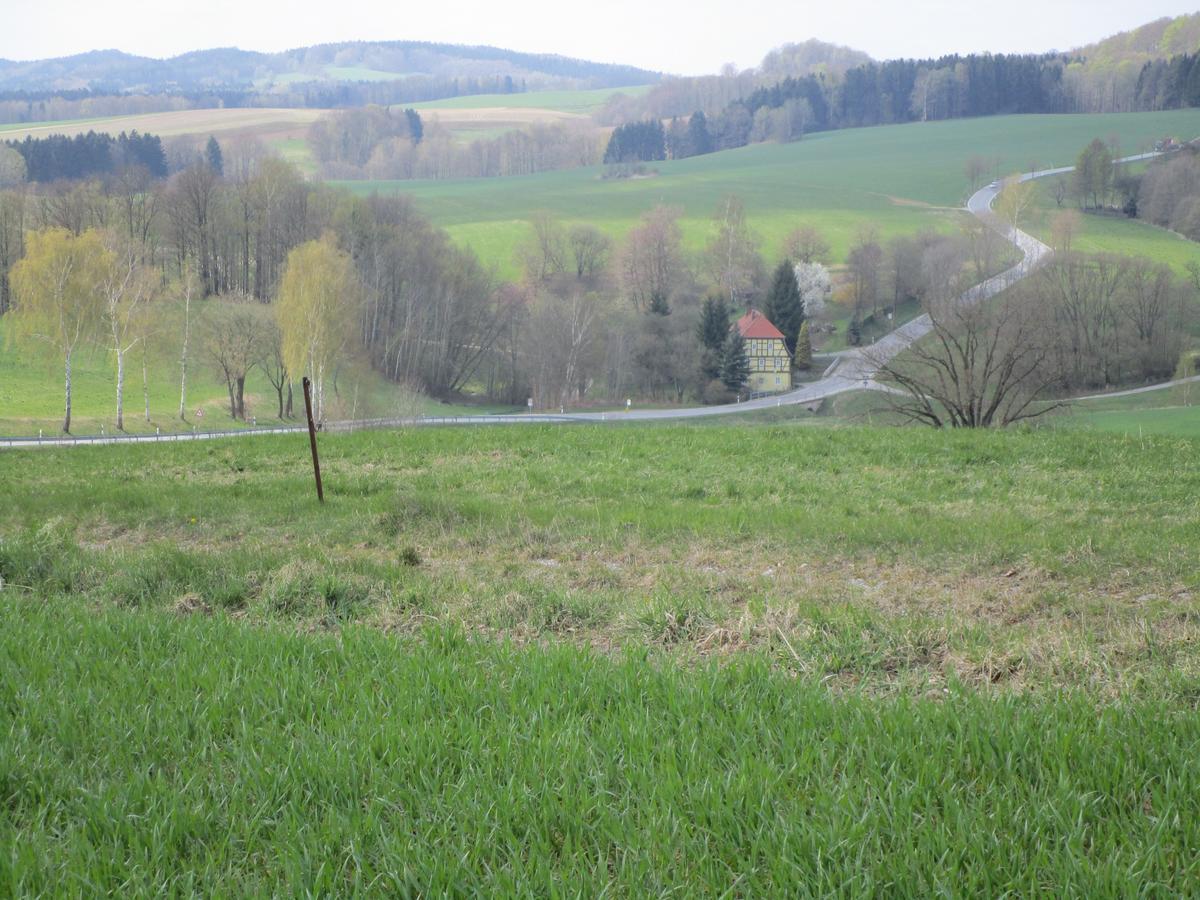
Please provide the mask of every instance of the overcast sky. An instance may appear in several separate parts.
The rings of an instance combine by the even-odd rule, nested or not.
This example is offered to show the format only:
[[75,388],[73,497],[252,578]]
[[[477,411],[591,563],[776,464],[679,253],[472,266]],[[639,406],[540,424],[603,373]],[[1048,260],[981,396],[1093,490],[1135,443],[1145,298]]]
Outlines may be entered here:
[[1198,11],[1200,0],[1012,0],[984,3],[973,0],[724,0],[611,0],[586,3],[555,0],[188,0],[0,0],[0,58],[35,59],[110,48],[156,57],[221,46],[270,51],[334,41],[404,39],[492,45],[534,52],[548,52],[685,74],[713,73],[729,61],[741,68],[755,65],[772,46],[814,38],[852,46],[880,59],[978,51],[1010,52],[1069,49],[1160,17]]

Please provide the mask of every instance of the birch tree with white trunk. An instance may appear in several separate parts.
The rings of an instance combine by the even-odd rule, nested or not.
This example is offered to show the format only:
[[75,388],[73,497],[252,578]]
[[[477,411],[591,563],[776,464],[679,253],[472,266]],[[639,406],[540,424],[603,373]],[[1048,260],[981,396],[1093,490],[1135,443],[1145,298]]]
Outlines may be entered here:
[[[116,360],[116,429],[124,431],[124,395],[127,355],[147,339],[148,331],[147,324],[148,308],[157,292],[159,279],[153,270],[141,264],[139,251],[132,243],[110,233],[105,235],[105,251],[102,257],[102,269],[104,276],[100,286],[104,300],[104,319],[109,340],[109,348]],[[146,416],[148,421],[148,391],[146,365],[146,348],[142,347],[143,397],[147,409]]]
[[11,340],[38,345],[57,355],[64,364],[64,408],[63,433],[70,433],[72,416],[73,362],[78,349],[95,338],[102,324],[104,305],[103,289],[105,248],[99,232],[87,231],[77,237],[65,228],[50,228],[28,234],[26,256],[12,269],[13,307],[8,316]]

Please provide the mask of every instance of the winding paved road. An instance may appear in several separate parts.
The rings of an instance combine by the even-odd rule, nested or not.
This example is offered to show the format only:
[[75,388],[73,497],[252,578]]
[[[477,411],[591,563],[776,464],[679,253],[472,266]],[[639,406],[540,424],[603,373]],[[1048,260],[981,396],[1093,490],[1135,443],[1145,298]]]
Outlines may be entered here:
[[[449,425],[509,425],[543,423],[664,420],[719,416],[793,405],[805,405],[855,390],[891,390],[875,381],[879,365],[895,357],[932,330],[928,315],[919,316],[867,347],[841,353],[819,379],[786,393],[734,404],[675,409],[651,409],[626,412],[509,415],[381,419],[328,424],[327,431],[344,431],[373,428]],[[958,300],[963,303],[975,303],[989,299],[1023,279],[1052,254],[1050,248],[1032,236],[1001,221],[991,208],[1001,188],[995,182],[971,195],[966,208],[1023,252],[1019,264],[965,291]],[[197,440],[233,436],[304,432],[303,426],[282,426],[232,431],[147,435],[35,438],[0,438],[0,448],[57,446]],[[1030,172],[1021,176],[1022,182],[1073,172],[1074,166]],[[1161,155],[1155,152],[1118,159],[1117,164],[1145,160]],[[1162,386],[1151,386],[1134,392],[1157,389]]]

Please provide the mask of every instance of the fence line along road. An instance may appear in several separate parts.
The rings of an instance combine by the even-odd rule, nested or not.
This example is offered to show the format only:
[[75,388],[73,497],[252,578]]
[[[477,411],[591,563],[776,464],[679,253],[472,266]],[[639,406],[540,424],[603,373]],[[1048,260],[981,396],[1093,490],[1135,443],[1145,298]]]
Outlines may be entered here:
[[[809,404],[855,390],[889,390],[875,380],[880,365],[887,362],[929,333],[932,327],[928,315],[922,315],[889,333],[869,347],[840,352],[821,378],[786,393],[738,403],[702,407],[594,413],[484,415],[472,416],[384,418],[327,423],[323,430],[342,432],[359,430],[450,425],[504,425],[671,420],[737,414],[757,410]],[[971,305],[991,298],[1027,277],[1053,253],[1050,247],[1028,234],[1000,220],[991,209],[1001,190],[1001,182],[994,182],[971,195],[965,208],[1023,252],[1021,261],[1009,269],[963,292],[958,302]],[[63,436],[50,438],[0,438],[0,448],[28,448],[93,444],[149,443],[304,432],[303,426],[277,426],[236,430],[140,435]],[[1023,174],[1021,182],[1073,172],[1075,167],[1060,167]],[[1141,161],[1164,155],[1156,151],[1123,158],[1113,164]],[[1118,396],[1158,389],[1171,383],[1115,394],[1098,396]]]

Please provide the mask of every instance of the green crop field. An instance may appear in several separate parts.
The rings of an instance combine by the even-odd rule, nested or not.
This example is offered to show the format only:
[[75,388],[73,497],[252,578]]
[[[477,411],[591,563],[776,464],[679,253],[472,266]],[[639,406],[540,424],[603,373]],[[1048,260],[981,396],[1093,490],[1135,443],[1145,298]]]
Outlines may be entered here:
[[204,893],[215,885],[232,894],[454,894],[777,895],[793,893],[1191,895],[1200,883],[1200,719],[1200,574],[1196,571],[1200,442],[1176,437],[1125,437],[1055,430],[963,433],[887,429],[629,425],[419,430],[322,438],[328,504],[312,498],[303,437],[265,437],[187,445],[0,452],[0,809],[0,894]]
[[534,91],[511,94],[493,94],[464,96],[411,104],[416,110],[511,108],[535,108],[588,115],[600,109],[608,99],[615,95],[640,96],[650,91],[651,85],[620,88],[608,88],[588,90]]
[[348,182],[354,192],[391,191],[412,194],[427,214],[504,273],[515,274],[514,249],[530,234],[529,218],[544,209],[569,222],[591,222],[617,238],[625,233],[642,213],[659,203],[681,207],[686,244],[694,251],[703,247],[711,229],[710,220],[722,196],[734,192],[744,199],[749,219],[770,255],[778,254],[782,238],[797,225],[813,225],[828,234],[837,263],[844,260],[857,229],[869,221],[886,237],[931,228],[946,230],[957,226],[969,186],[963,173],[966,159],[976,155],[991,161],[993,175],[1070,163],[1093,137],[1117,135],[1130,153],[1164,134],[1200,135],[1200,110],[1112,115],[998,117],[819,133],[789,145],[758,145],[686,160],[654,163],[655,177],[627,180],[603,180],[597,168],[510,178],[414,182]]

